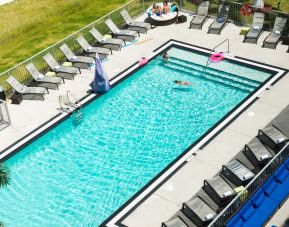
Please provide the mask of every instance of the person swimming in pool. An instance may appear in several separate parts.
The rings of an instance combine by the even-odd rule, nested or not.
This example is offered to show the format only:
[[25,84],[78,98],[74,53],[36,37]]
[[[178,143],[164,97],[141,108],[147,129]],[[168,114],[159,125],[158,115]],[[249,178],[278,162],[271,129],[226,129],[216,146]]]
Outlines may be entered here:
[[167,52],[165,52],[162,57],[164,61],[168,61],[169,56]]
[[191,83],[190,83],[186,81],[173,80],[175,81],[172,81],[176,84],[181,85],[192,86]]

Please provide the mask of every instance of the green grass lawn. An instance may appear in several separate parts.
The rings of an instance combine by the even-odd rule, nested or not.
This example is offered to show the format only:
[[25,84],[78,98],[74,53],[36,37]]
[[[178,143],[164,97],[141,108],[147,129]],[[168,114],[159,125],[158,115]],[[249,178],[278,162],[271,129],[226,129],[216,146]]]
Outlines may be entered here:
[[127,0],[44,0],[17,0],[16,2],[9,4],[0,6],[0,22],[1,26],[0,33],[0,72],[4,71],[62,39],[91,22],[115,9],[129,1]]
[[271,4],[274,9],[278,10],[278,3],[280,2],[279,10],[282,11],[289,13],[289,0],[266,0],[265,2],[269,4]]
[[[129,1],[127,0],[44,0],[19,0],[10,4],[0,6],[0,22],[1,26],[0,33],[0,73],[12,67],[18,63],[28,58],[72,33],[78,30],[84,26]],[[272,4],[273,8],[277,8],[278,1],[280,3],[280,9],[289,13],[289,0],[266,0],[265,2]]]

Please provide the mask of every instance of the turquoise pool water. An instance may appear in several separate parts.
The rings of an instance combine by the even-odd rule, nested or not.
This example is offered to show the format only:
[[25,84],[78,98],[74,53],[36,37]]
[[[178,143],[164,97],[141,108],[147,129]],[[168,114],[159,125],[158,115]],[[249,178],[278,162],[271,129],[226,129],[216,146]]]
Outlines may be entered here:
[[[11,185],[0,190],[0,219],[8,226],[98,226],[116,210],[201,136],[244,99],[259,85],[261,81],[269,77],[269,73],[258,72],[258,81],[230,74],[230,67],[237,67],[225,62],[223,71],[208,70],[204,73],[199,69],[203,56],[183,50],[173,48],[169,50],[170,61],[165,63],[160,59],[153,60],[147,65],[122,82],[105,95],[99,98],[84,109],[84,119],[80,125],[72,124],[72,119],[67,120],[6,161],[11,173]],[[193,86],[187,87],[177,86],[172,83],[173,80],[182,80],[190,82]],[[243,67],[242,70],[252,74],[256,73],[254,69]]]

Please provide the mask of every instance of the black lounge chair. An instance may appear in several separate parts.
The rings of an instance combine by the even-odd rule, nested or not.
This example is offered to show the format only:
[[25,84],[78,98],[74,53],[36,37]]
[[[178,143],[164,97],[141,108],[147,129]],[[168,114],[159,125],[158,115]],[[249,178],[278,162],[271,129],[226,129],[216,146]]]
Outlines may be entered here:
[[288,140],[288,137],[278,128],[274,125],[267,127],[258,131],[258,137],[262,142],[266,144],[272,149],[276,152],[278,152],[285,144]]
[[183,204],[182,208],[182,212],[189,218],[198,226],[205,226],[209,224],[213,219],[216,215],[215,211],[200,197],[197,196],[188,201],[184,203]]
[[[78,72],[81,74],[80,68],[75,67],[61,66],[54,58],[50,53],[47,53],[43,58],[48,65],[56,74],[56,75],[61,77],[61,78],[74,79],[74,75]],[[67,77],[68,76],[70,77]]]
[[231,161],[225,165],[222,166],[222,174],[233,183],[237,186],[245,186],[255,175],[253,172],[242,163],[238,160],[235,160]]
[[253,21],[251,26],[249,30],[245,35],[243,42],[246,42],[250,40],[254,43],[257,44],[258,39],[261,34],[263,30],[263,27],[265,15],[262,13],[255,12],[253,17]]
[[202,27],[206,19],[207,19],[209,6],[209,1],[205,1],[201,3],[198,8],[197,14],[195,15],[194,16],[190,23],[190,28],[195,28],[202,29]]
[[272,32],[267,36],[263,42],[263,47],[273,47],[275,50],[276,48],[276,47],[283,34],[284,29],[286,25],[287,19],[288,18],[276,17],[274,24],[274,26]]
[[89,66],[90,64],[94,64],[95,62],[94,58],[85,56],[76,56],[69,47],[65,44],[64,44],[59,47],[60,49],[63,53],[67,59],[69,61],[73,63],[80,64],[84,64]]
[[108,49],[109,48],[97,47],[92,47],[83,36],[79,36],[76,40],[84,51],[86,53],[91,57],[95,57],[96,52],[102,58],[104,57],[106,60],[107,56],[107,55],[112,54],[112,50]]
[[189,227],[189,225],[187,225],[185,221],[179,216],[177,216],[171,219],[166,222],[162,223],[162,227]]
[[17,93],[22,95],[23,99],[25,97],[30,97],[27,99],[35,99],[39,100],[39,98],[44,101],[44,94],[48,94],[49,92],[47,88],[41,87],[28,87],[22,84],[14,77],[10,75],[6,81]]
[[218,206],[223,207],[229,203],[236,195],[236,194],[233,188],[222,174],[219,174],[214,177],[210,179],[206,180],[204,180],[203,190],[209,195]]
[[226,3],[221,3],[220,7],[219,5],[218,15],[216,19],[214,21],[209,27],[208,32],[209,33],[217,32],[217,34],[220,34],[224,26],[226,25],[229,11],[230,7],[231,6],[224,4]]
[[[104,47],[108,46],[112,46],[116,47],[119,50],[121,50],[121,45],[126,44],[125,41],[125,40],[113,38],[108,39],[104,39],[104,37],[97,29],[93,27],[90,31],[89,31],[92,36]],[[108,49],[113,49],[111,48],[110,48]]]
[[124,40],[127,38],[133,39],[131,40],[134,41],[137,36],[140,36],[138,32],[130,30],[126,30],[124,29],[120,30],[111,19],[107,19],[105,22],[106,26],[107,25],[111,32],[113,36],[118,37]]
[[263,144],[259,139],[255,137],[255,138],[245,145],[244,152],[244,153],[248,159],[252,162],[254,166],[263,167],[273,156],[268,147]]
[[126,9],[125,9],[120,12],[120,13],[125,21],[127,25],[128,27],[129,25],[130,30],[132,30],[134,31],[147,33],[147,31],[151,26],[151,24],[150,23],[135,21],[131,18]]
[[36,67],[35,67],[33,63],[30,63],[26,66],[25,67],[26,69],[30,74],[33,78],[35,82],[36,82],[38,86],[42,86],[48,88],[52,88],[51,85],[54,87],[56,87],[58,90],[58,84],[60,84],[62,80],[64,84],[64,79],[57,77],[47,76],[39,72]]

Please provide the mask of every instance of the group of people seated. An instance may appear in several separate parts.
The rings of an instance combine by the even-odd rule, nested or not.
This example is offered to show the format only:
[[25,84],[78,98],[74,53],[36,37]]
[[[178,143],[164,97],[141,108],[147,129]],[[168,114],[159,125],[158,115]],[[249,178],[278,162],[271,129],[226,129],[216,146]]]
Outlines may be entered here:
[[163,14],[167,14],[171,12],[175,12],[175,11],[177,12],[178,10],[176,6],[177,5],[173,3],[169,4],[168,1],[163,1],[162,5],[157,4],[153,4],[151,11],[151,14],[155,14],[155,15],[159,16]]

